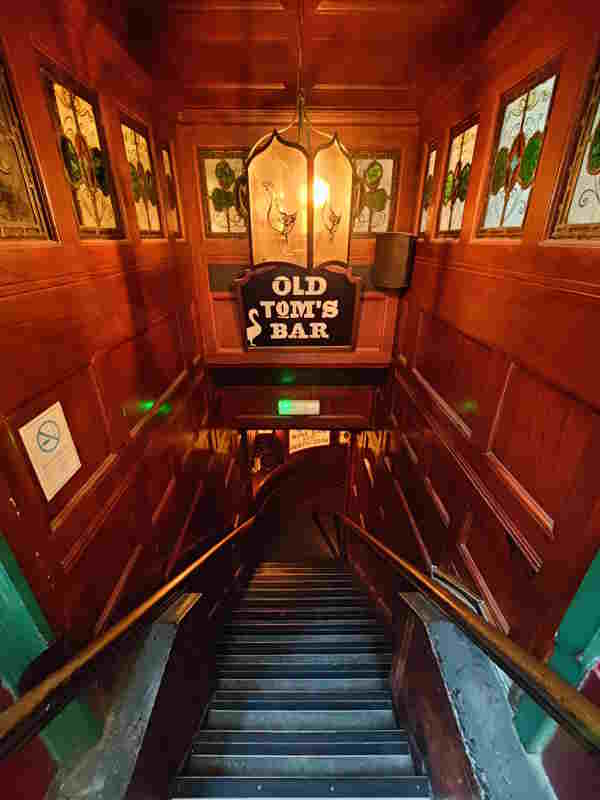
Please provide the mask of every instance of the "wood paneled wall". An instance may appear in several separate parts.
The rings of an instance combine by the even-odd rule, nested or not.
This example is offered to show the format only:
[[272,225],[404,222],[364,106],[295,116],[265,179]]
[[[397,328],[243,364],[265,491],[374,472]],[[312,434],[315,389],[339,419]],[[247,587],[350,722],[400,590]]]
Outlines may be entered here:
[[[325,366],[353,366],[390,364],[396,323],[397,301],[395,294],[369,290],[363,292],[356,351],[346,353],[315,354],[244,352],[236,299],[232,291],[211,291],[208,265],[239,265],[240,271],[250,264],[247,238],[230,239],[205,236],[204,211],[201,200],[197,149],[247,149],[260,137],[275,127],[287,126],[293,117],[293,108],[285,112],[267,112],[236,110],[208,111],[190,108],[178,114],[177,143],[180,164],[185,164],[181,182],[196,273],[199,304],[204,311],[199,323],[206,348],[206,362],[212,364],[249,364],[288,363]],[[311,116],[316,127],[322,130],[338,131],[344,144],[351,150],[393,150],[401,155],[394,229],[407,231],[411,228],[416,186],[418,147],[418,121],[415,112],[329,112],[315,111]],[[351,264],[369,267],[373,262],[375,238],[356,238],[351,243]]]
[[[173,570],[176,560],[202,537],[232,523],[238,508],[227,486],[233,479],[239,437],[229,438],[229,451],[216,451],[213,440],[200,428],[206,423],[209,390],[204,376],[190,244],[187,239],[140,239],[118,117],[124,112],[149,127],[159,179],[163,179],[155,149],[174,135],[168,119],[153,119],[153,109],[160,107],[160,86],[144,73],[84,2],[24,3],[3,10],[2,45],[19,105],[43,179],[57,233],[56,242],[0,242],[0,356],[4,377],[0,406],[0,526],[55,631],[79,640],[101,630],[121,604],[145,592]],[[119,241],[92,241],[79,239],[70,194],[40,78],[40,59],[53,62],[97,94],[127,236]],[[46,501],[21,442],[18,428],[57,401],[61,402],[83,467],[50,501]],[[161,183],[158,196],[162,209],[165,192]]]
[[[458,241],[437,240],[432,229],[418,247],[412,288],[401,301],[396,369],[390,399],[394,429],[384,454],[360,453],[355,481],[359,497],[354,508],[374,531],[386,530],[400,553],[427,568],[433,563],[456,573],[486,600],[495,623],[533,653],[544,657],[551,651],[554,633],[600,543],[600,496],[597,477],[600,466],[600,384],[596,367],[600,317],[600,251],[597,244],[548,239],[559,177],[598,50],[600,25],[591,7],[578,7],[576,15],[567,2],[551,3],[531,0],[517,4],[477,54],[430,99],[423,112],[422,143],[423,163],[429,142],[439,142],[432,221],[437,217],[450,128],[476,113],[480,124],[462,230]],[[520,239],[477,239],[476,224],[484,198],[501,95],[556,56],[560,67],[556,95],[523,234]]]

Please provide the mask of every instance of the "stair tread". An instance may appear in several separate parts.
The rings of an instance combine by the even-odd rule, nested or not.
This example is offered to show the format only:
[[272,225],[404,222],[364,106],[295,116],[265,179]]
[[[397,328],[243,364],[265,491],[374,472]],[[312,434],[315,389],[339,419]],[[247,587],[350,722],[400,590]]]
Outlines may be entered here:
[[331,560],[310,564],[306,562],[262,562],[217,643],[217,687],[208,706],[204,727],[195,736],[184,773],[179,775],[172,788],[171,798],[213,797],[330,798],[332,793],[343,798],[430,798],[430,780],[415,773],[407,731],[397,724],[388,680],[393,648],[393,634],[376,614],[372,603],[351,571]]
[[179,776],[175,783],[173,797],[248,797],[292,797],[331,798],[332,789],[338,797],[371,798],[369,797],[430,798],[430,787],[428,779],[420,776],[401,776],[381,778],[309,778],[305,777],[287,778],[260,777],[262,778],[218,776]]
[[202,729],[196,735],[194,741],[224,741],[236,743],[245,743],[259,741],[279,743],[308,741],[313,742],[357,742],[368,741],[372,742],[385,741],[408,740],[408,735],[405,729],[401,728],[360,731],[336,731],[332,730],[327,732],[310,730],[290,731],[252,730],[218,730]]

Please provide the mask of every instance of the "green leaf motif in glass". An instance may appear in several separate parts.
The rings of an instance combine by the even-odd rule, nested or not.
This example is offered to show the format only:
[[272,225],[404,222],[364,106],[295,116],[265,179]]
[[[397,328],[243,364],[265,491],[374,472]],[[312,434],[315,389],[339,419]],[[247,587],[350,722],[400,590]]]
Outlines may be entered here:
[[452,197],[454,185],[455,177],[453,171],[449,171],[447,175],[444,183],[443,196],[443,202],[446,206],[450,201]]
[[141,199],[143,193],[143,189],[139,174],[136,166],[131,162],[129,162],[133,196],[136,203]]
[[222,160],[215,166],[215,174],[220,186],[224,190],[229,190],[235,181],[235,175],[234,171],[230,165],[226,160]]
[[462,168],[459,175],[458,179],[457,196],[460,201],[464,203],[466,199],[469,179],[470,175],[471,165],[467,163]]
[[600,173],[600,122],[599,120],[592,135],[587,162],[587,170],[590,175],[596,175]]
[[98,147],[93,147],[91,150],[91,156],[95,179],[97,185],[105,196],[109,196],[108,170],[101,151]]
[[75,147],[67,135],[62,135],[60,143],[64,164],[69,180],[73,186],[78,186],[83,178],[82,171],[78,156]]
[[377,188],[383,176],[383,165],[378,161],[374,159],[368,166],[365,172],[365,181],[368,187],[372,190]]
[[538,130],[530,139],[524,149],[519,170],[519,180],[524,189],[530,186],[534,179],[541,151],[543,140],[542,135]]
[[366,193],[365,198],[366,204],[369,209],[374,212],[381,212],[385,210],[386,204],[388,199],[388,195],[385,189],[381,188]]
[[222,212],[234,206],[234,193],[218,187],[213,189],[211,197],[214,207],[217,212]]

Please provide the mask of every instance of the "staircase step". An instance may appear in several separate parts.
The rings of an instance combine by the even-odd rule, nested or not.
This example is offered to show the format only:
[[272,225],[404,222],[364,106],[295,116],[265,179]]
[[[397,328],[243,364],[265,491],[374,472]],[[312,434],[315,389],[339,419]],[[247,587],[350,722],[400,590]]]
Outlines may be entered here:
[[256,706],[239,703],[210,705],[207,720],[207,727],[213,729],[227,728],[241,730],[265,729],[274,731],[279,730],[359,730],[395,728],[395,720],[392,705],[373,708],[361,708],[349,702],[345,708],[342,703],[319,704],[314,702],[306,707],[282,707],[264,705]]
[[320,595],[319,599],[308,597],[288,596],[283,599],[274,596],[258,597],[247,595],[235,610],[242,611],[256,609],[271,609],[290,608],[290,603],[295,608],[300,608],[309,610],[326,608],[336,610],[334,609],[372,608],[366,596],[359,594],[354,595],[342,596],[336,595],[331,602],[324,603],[328,598]]
[[429,781],[424,777],[402,776],[391,778],[271,778],[180,776],[175,782],[171,797],[180,799],[200,797],[241,798],[279,798],[296,797],[331,800],[332,792],[339,798],[402,798],[402,800],[418,800],[431,797]]
[[238,704],[248,707],[281,709],[296,708],[341,708],[352,707],[387,708],[392,706],[389,691],[361,692],[354,693],[338,692],[326,693],[322,692],[310,693],[297,691],[287,692],[243,691],[215,691],[210,707]]
[[389,689],[388,673],[384,668],[346,667],[341,670],[338,666],[290,665],[280,664],[275,665],[257,664],[248,664],[245,669],[243,665],[220,670],[217,690],[287,691],[382,691]]
[[250,590],[258,588],[289,588],[294,589],[309,588],[330,590],[332,588],[347,587],[352,588],[356,585],[353,578],[343,574],[339,574],[334,576],[329,576],[325,575],[321,577],[315,576],[261,576],[252,578],[248,585]]
[[270,602],[278,605],[304,603],[320,604],[326,601],[333,605],[344,604],[351,602],[360,602],[364,604],[368,599],[364,592],[355,589],[349,590],[342,588],[325,593],[320,589],[316,590],[291,592],[284,589],[277,589],[248,591],[244,597],[244,603],[255,603]]
[[[306,634],[288,637],[283,635],[273,636],[266,634],[233,633],[221,640],[221,646],[225,646],[230,649],[236,646],[275,644],[279,646],[290,647],[295,650],[306,645],[315,645],[321,648],[325,645],[366,645],[370,646],[377,645],[391,645],[391,640],[385,631],[372,633],[351,633]],[[240,631],[245,630],[240,627]]]
[[257,730],[238,731],[234,730],[216,730],[202,729],[197,733],[194,741],[198,743],[206,742],[236,744],[251,744],[259,741],[264,744],[275,744],[281,746],[285,744],[311,743],[315,744],[324,743],[346,744],[350,746],[374,745],[378,743],[394,744],[398,746],[408,742],[408,735],[405,729],[399,728],[395,729],[359,731],[293,731],[289,732]]
[[327,619],[323,620],[294,620],[286,621],[248,620],[238,625],[230,624],[223,627],[225,635],[244,633],[246,635],[256,634],[263,635],[308,635],[346,633],[383,633],[385,629],[380,625],[378,620],[375,618],[371,620],[344,620]]
[[247,674],[241,669],[237,675],[236,671],[222,672],[218,680],[217,690],[230,691],[244,691],[248,690],[265,691],[300,691],[315,692],[346,691],[350,692],[375,691],[381,691],[387,689],[389,684],[386,672],[374,672],[372,676],[366,677],[343,677],[343,673],[338,677],[301,677],[297,675],[288,676],[284,675],[278,677],[263,675]]
[[[349,665],[363,665],[371,667],[391,668],[392,650],[374,651],[354,650],[350,652],[287,653],[285,657],[285,665],[334,665],[340,668]],[[269,664],[281,666],[282,662],[282,654],[277,652],[249,653],[241,652],[230,652],[218,655],[219,668],[242,664],[246,670],[249,664],[258,665],[265,665]]]
[[402,753],[395,752],[392,745],[392,752],[374,752],[364,752],[365,748],[350,748],[333,745],[323,745],[308,748],[304,745],[277,747],[268,747],[260,743],[244,747],[239,745],[210,746],[202,748],[200,752],[194,750],[189,761],[188,772],[192,774],[209,775],[291,777],[351,777],[383,777],[405,775],[412,773],[412,761],[408,745]]
[[232,615],[232,619],[236,621],[243,621],[249,619],[275,619],[288,618],[293,619],[297,618],[302,619],[360,619],[365,618],[376,619],[373,609],[363,604],[348,607],[336,605],[332,606],[312,606],[295,608],[272,604],[267,606],[237,608]]

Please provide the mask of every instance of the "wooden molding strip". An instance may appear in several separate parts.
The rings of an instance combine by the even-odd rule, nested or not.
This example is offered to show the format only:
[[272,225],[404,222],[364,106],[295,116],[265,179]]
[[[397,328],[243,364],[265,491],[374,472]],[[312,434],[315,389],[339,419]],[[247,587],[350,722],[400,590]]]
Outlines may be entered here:
[[130,556],[117,582],[114,587],[104,608],[94,628],[94,637],[98,636],[104,629],[110,616],[123,592],[127,581],[143,549],[142,545],[138,544]]
[[[295,113],[294,106],[270,110],[250,109],[203,108],[187,108],[177,114],[177,125],[203,125],[210,126],[221,125],[246,127],[251,126],[264,127],[266,131],[276,126],[288,124],[293,120]],[[415,110],[392,110],[354,111],[311,109],[311,120],[316,126],[349,127],[393,127],[418,127],[419,117]]]
[[393,483],[404,509],[408,517],[411,528],[427,567],[428,575],[432,575],[433,563],[426,545],[423,539],[420,531],[417,525],[405,495],[398,480],[394,479]]
[[444,414],[447,418],[460,432],[465,438],[470,439],[472,434],[471,429],[464,421],[456,411],[452,408],[419,371],[416,367],[413,367],[412,372],[415,377],[437,406]]
[[176,486],[176,479],[173,475],[168,482],[167,486],[152,515],[151,521],[154,528],[159,521],[161,517],[166,505]]
[[492,451],[485,454],[491,468],[505,484],[506,483],[515,497],[540,526],[549,540],[554,541],[555,537],[554,532],[554,520],[530,494],[510,471],[498,458]]
[[61,510],[50,522],[50,530],[53,537],[56,534],[72,513],[83,500],[105,476],[118,458],[117,453],[110,453],[100,464],[88,479],[70,499]]
[[514,542],[534,572],[539,572],[543,565],[542,559],[505,510],[500,506],[478,474],[463,456],[446,440],[443,430],[438,421],[427,412],[420,408],[413,391],[403,378],[397,372],[396,380],[402,388],[411,402],[419,411],[438,440],[483,502],[499,523],[506,533]]
[[160,411],[161,406],[172,397],[183,382],[189,377],[187,369],[183,369],[179,374],[164,392],[159,396],[150,410],[130,429],[129,434],[131,439],[135,438],[146,425],[157,416]]

